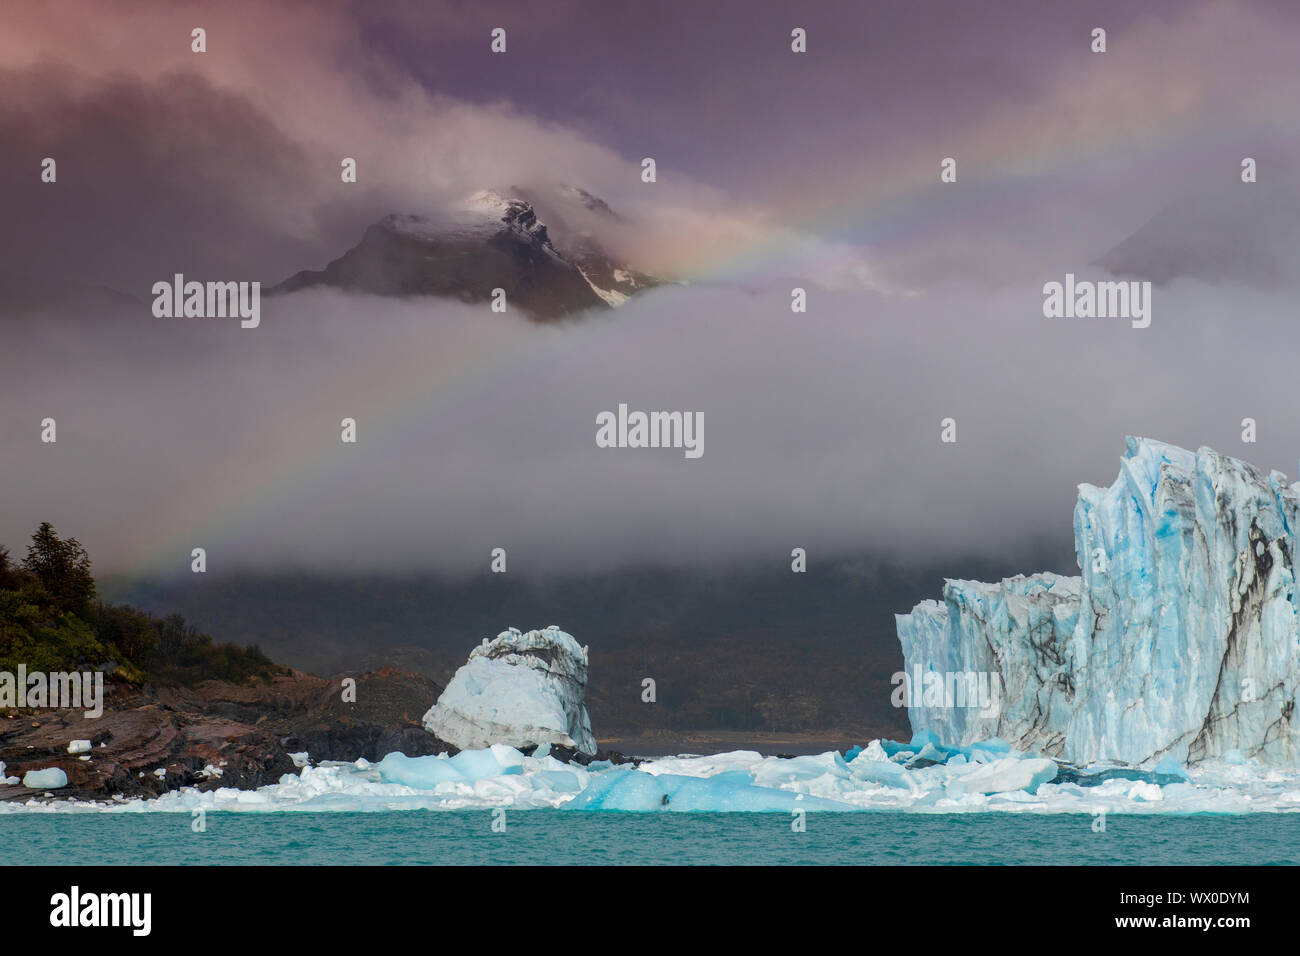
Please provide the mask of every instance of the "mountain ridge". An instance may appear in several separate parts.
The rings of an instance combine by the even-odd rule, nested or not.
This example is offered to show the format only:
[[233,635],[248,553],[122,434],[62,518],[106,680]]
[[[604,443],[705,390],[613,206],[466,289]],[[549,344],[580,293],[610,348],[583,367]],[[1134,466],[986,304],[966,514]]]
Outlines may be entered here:
[[[322,286],[387,296],[436,296],[469,303],[492,302],[498,288],[504,291],[508,308],[517,308],[536,321],[549,321],[618,307],[635,294],[658,283],[653,277],[627,266],[611,255],[591,230],[569,222],[591,215],[625,223],[603,200],[577,187],[559,186],[548,191],[483,189],[437,214],[390,213],[368,227],[357,244],[320,270],[301,270],[267,291],[277,295]],[[538,214],[538,204],[546,208],[555,231]],[[564,206],[576,207],[565,217]]]

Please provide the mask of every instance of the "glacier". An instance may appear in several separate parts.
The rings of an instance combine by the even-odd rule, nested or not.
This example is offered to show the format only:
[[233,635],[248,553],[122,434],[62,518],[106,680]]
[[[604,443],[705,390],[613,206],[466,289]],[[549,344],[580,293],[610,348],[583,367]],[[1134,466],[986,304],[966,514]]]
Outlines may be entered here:
[[1073,519],[1079,577],[1041,573],[989,583],[948,579],[941,602],[930,600],[895,618],[907,674],[996,674],[1004,688],[994,714],[937,701],[908,708],[912,728],[956,747],[996,737],[1021,750],[1084,766],[1107,761],[1133,765],[1251,760],[1268,768],[1297,769],[1300,759],[1295,713],[1300,651],[1294,558],[1300,517],[1300,484],[1203,447],[1194,453],[1163,442],[1129,436],[1117,480],[1108,488],[1080,485]]
[[570,747],[584,754],[595,755],[596,745],[584,701],[589,650],[555,625],[524,633],[513,627],[474,648],[435,703],[423,717],[423,726],[438,738],[463,750],[481,749],[497,743],[517,747],[555,744]]

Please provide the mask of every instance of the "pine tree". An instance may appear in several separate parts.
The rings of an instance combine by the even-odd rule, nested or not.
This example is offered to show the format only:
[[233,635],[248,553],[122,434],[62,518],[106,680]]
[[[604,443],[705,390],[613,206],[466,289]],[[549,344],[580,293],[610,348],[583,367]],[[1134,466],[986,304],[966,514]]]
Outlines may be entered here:
[[55,608],[83,616],[88,616],[95,596],[95,587],[89,555],[75,538],[61,540],[49,522],[43,522],[33,535],[23,567],[29,573],[34,575],[50,596]]

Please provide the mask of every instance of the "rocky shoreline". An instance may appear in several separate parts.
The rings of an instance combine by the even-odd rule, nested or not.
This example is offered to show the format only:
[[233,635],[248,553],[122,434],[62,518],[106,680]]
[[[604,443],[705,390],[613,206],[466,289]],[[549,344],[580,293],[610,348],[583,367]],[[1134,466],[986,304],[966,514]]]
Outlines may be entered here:
[[[290,669],[276,678],[246,686],[210,679],[191,687],[137,687],[111,679],[105,686],[104,713],[98,718],[86,718],[81,710],[46,708],[0,711],[0,756],[7,776],[21,778],[26,771],[57,767],[67,773],[68,786],[48,792],[51,799],[99,800],[156,796],[182,787],[250,789],[277,781],[283,774],[297,772],[291,754],[307,752],[312,760],[379,759],[392,750],[415,756],[457,750],[421,728],[419,717],[442,688],[426,677],[391,667],[357,677],[356,703],[344,703],[341,682]],[[45,798],[47,791],[12,785],[0,787],[0,802]],[[90,740],[90,752],[79,755],[67,752],[72,740]]]

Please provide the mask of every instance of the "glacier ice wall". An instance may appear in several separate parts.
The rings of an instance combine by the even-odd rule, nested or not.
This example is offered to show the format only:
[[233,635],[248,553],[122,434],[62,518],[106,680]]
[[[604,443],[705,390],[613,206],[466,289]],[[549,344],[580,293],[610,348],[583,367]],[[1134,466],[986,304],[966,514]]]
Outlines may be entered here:
[[942,700],[908,709],[913,731],[928,731],[954,746],[995,737],[1078,764],[1106,760],[1140,763],[1168,756],[1189,764],[1238,752],[1276,766],[1300,767],[1295,708],[1300,662],[1295,556],[1300,515],[1300,485],[1204,447],[1194,453],[1165,443],[1129,437],[1117,480],[1108,488],[1081,485],[1073,519],[1079,578],[1045,574],[1013,577],[994,584],[955,580],[945,582],[942,602],[926,601],[896,620],[908,675],[967,673],[999,675],[1004,687],[999,709],[989,715]]
[[440,697],[423,718],[423,726],[443,740],[462,749],[479,749],[501,744],[519,747],[554,743],[595,755],[596,745],[584,701],[589,652],[569,634],[554,626],[523,633],[513,627],[473,649],[465,665],[459,668]]

